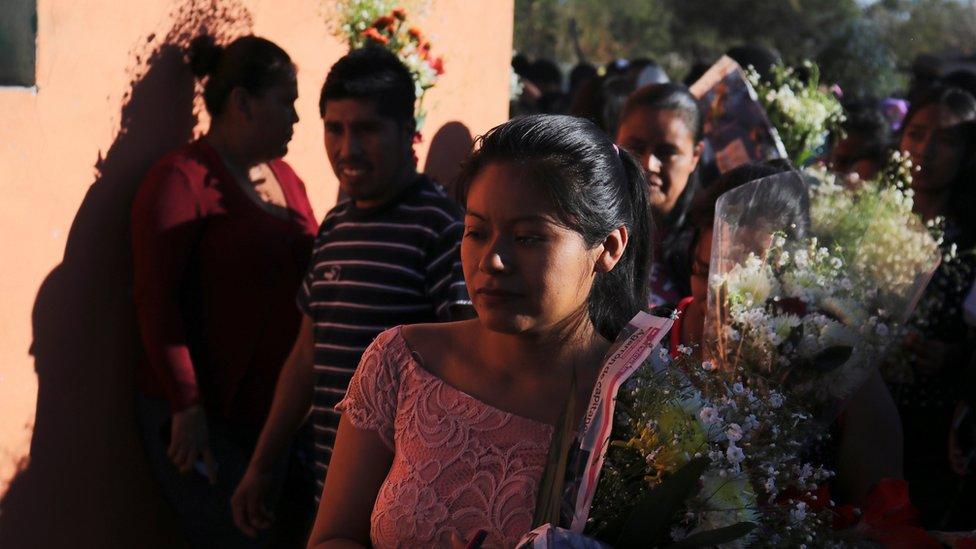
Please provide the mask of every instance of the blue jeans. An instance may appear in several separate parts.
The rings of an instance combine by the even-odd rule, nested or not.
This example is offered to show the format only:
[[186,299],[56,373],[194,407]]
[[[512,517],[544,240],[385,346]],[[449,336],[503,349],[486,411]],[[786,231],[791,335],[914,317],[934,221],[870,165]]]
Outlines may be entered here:
[[[218,418],[208,418],[211,449],[217,464],[217,483],[212,486],[202,472],[195,469],[186,475],[180,473],[166,455],[171,419],[170,405],[163,399],[140,395],[137,399],[138,418],[143,445],[151,467],[165,498],[175,510],[184,533],[191,547],[251,548],[268,547],[304,546],[314,514],[314,481],[301,479],[304,468],[292,460],[285,460],[277,467],[273,501],[281,503],[276,510],[276,520],[272,529],[255,538],[250,538],[237,529],[233,521],[230,499],[245,471],[255,446],[258,433],[252,429],[232,425]],[[291,488],[285,497],[280,497],[287,479]],[[285,511],[282,517],[277,511]]]

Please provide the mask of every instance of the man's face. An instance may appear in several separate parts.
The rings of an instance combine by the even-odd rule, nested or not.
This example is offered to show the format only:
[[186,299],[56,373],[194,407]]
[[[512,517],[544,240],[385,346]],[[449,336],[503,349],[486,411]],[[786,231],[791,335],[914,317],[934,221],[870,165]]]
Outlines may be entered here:
[[323,118],[324,126],[324,140],[327,156],[339,181],[342,191],[362,207],[376,206],[393,197],[400,188],[401,179],[412,172],[412,127],[408,124],[400,124],[393,118],[381,115],[372,101],[355,99],[328,100]]

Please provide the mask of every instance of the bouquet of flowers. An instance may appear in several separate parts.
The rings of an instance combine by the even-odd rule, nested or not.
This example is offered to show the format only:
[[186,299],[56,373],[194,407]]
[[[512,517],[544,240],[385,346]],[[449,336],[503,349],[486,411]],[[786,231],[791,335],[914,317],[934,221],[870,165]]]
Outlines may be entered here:
[[839,255],[851,269],[851,277],[858,282],[860,292],[882,305],[904,322],[916,303],[900,302],[901,298],[918,297],[940,261],[941,232],[934,223],[926,226],[913,211],[913,192],[910,187],[912,164],[907,155],[894,151],[886,165],[876,178],[853,187],[844,185],[823,168],[809,168],[805,173],[811,180],[811,215],[812,229],[830,249]]
[[[900,325],[887,308],[893,303],[913,302],[922,288],[900,286],[896,289],[917,294],[907,297],[892,289],[890,300],[880,299],[871,284],[857,279],[860,273],[847,262],[852,259],[825,245],[812,226],[807,187],[796,173],[788,172],[750,183],[727,193],[719,199],[713,239],[708,310],[703,345],[703,355],[731,370],[742,368],[750,379],[762,380],[804,395],[808,410],[829,423],[841,404],[863,381],[894,341]],[[868,240],[860,239],[862,249],[868,245]]]
[[803,166],[815,157],[824,144],[830,133],[839,130],[844,120],[843,108],[833,93],[820,88],[819,69],[813,62],[806,61],[801,65],[807,74],[805,81],[800,79],[793,68],[779,65],[773,67],[772,81],[765,81],[752,67],[748,68],[747,76],[784,144],[790,159],[798,166]]
[[712,363],[691,360],[689,348],[684,355],[673,361],[662,351],[656,364],[641,368],[617,396],[619,412],[615,417],[614,430],[585,532],[615,546],[665,546],[678,542],[682,547],[797,546],[831,535],[831,505],[821,487],[833,473],[802,458],[805,447],[825,435],[820,425],[813,421],[800,403],[765,384],[755,385],[746,377],[726,375]]
[[443,58],[431,56],[431,44],[420,29],[407,24],[408,13],[404,7],[396,7],[396,2],[384,0],[340,0],[335,6],[335,34],[348,42],[351,49],[363,47],[370,44],[384,47],[397,55],[410,72],[414,82],[417,101],[415,114],[418,136],[426,116],[423,104],[425,93],[436,84],[438,79],[444,72]]
[[[894,152],[885,166],[876,178],[853,186],[845,184],[823,168],[809,168],[803,173],[810,183],[812,229],[826,246],[848,266],[849,275],[863,301],[894,319],[904,328],[918,305],[923,320],[936,313],[929,310],[926,289],[941,260],[949,267],[959,262],[953,246],[942,251],[944,235],[938,220],[927,224],[913,211],[913,193],[910,187],[912,164],[906,153]],[[890,381],[904,380],[911,377],[907,362],[893,354],[881,370]],[[899,339],[905,335],[903,328],[898,335]]]

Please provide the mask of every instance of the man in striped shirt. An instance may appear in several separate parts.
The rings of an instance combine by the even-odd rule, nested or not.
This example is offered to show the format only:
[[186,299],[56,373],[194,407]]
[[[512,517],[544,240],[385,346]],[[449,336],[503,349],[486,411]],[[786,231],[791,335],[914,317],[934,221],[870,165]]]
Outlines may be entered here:
[[339,421],[335,406],[342,398],[364,350],[381,331],[397,325],[463,318],[473,315],[461,270],[458,250],[463,229],[461,210],[435,182],[417,172],[413,152],[415,90],[412,78],[401,62],[385,49],[369,47],[351,52],[332,67],[322,90],[320,109],[324,123],[326,152],[347,199],[331,210],[320,227],[309,269],[297,298],[304,315],[301,332],[278,380],[274,401],[253,457],[232,501],[236,523],[249,535],[268,526],[270,519],[266,511],[275,463],[284,455],[290,440],[310,409],[315,441],[316,495],[321,493]]

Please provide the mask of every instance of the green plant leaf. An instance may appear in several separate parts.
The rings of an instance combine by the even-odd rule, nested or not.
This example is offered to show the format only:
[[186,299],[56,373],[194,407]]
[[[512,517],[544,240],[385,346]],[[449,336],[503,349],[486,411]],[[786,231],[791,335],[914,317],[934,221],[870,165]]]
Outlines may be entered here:
[[563,410],[554,428],[543,475],[540,481],[533,521],[533,529],[546,524],[559,525],[560,515],[569,448],[574,439],[574,423],[576,392],[577,386],[575,368],[572,374],[569,393]]
[[837,345],[825,349],[816,354],[808,363],[808,366],[819,372],[829,372],[841,366],[848,361],[853,352],[852,346],[843,346]]
[[652,546],[666,537],[675,514],[687,500],[699,487],[699,478],[710,463],[706,457],[691,460],[675,472],[667,477],[639,501],[635,505],[619,539],[614,545],[623,547]]
[[691,549],[701,547],[712,547],[739,539],[749,534],[757,525],[751,522],[741,522],[726,527],[700,532],[692,535],[680,541],[666,546],[669,549]]

